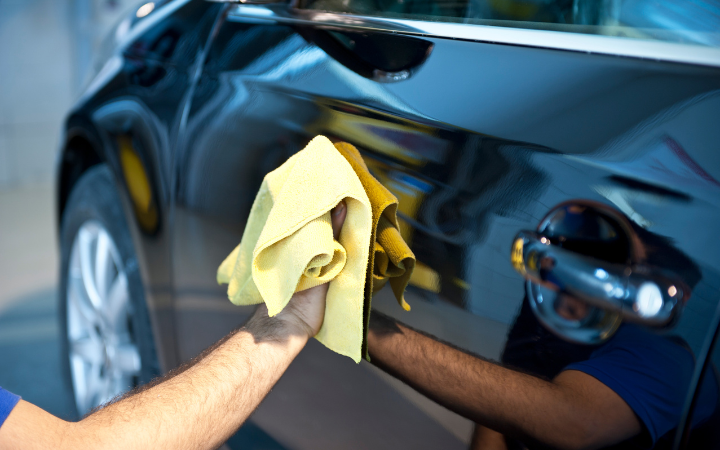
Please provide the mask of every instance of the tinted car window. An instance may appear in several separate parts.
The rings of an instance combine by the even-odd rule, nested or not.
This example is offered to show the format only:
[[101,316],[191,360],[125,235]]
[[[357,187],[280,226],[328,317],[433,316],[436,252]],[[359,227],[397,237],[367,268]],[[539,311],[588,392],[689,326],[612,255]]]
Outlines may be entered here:
[[710,46],[720,46],[720,3],[716,0],[674,0],[661,2],[650,0],[423,0],[301,0],[301,7],[309,9],[347,13],[427,20],[460,22],[499,26],[554,30],[588,34],[598,34],[643,39],[650,39]]

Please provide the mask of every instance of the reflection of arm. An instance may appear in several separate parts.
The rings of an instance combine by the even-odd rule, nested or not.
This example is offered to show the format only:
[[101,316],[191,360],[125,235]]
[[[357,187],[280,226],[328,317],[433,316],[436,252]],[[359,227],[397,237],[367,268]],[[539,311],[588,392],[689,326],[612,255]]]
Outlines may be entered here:
[[469,450],[508,450],[507,444],[505,438],[502,434],[476,423],[473,433]]
[[597,448],[619,442],[640,433],[641,426],[633,411],[616,393],[594,378],[579,371],[564,371],[552,381],[546,381],[526,374],[510,370],[455,349],[397,323],[374,312],[371,317],[368,344],[370,355],[373,363],[440,404],[469,419],[511,436],[515,436],[525,441],[535,441],[558,448]]

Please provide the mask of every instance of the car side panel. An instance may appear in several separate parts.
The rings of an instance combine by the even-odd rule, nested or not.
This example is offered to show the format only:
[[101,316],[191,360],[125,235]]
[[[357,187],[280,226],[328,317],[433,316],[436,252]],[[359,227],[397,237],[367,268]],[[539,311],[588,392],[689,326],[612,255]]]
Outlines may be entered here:
[[[697,354],[708,331],[720,288],[720,245],[714,237],[720,226],[720,158],[716,150],[720,134],[714,123],[720,112],[720,73],[719,69],[553,50],[425,38],[434,45],[428,58],[406,80],[386,84],[364,77],[327,53],[325,44],[308,37],[307,30],[264,21],[230,18],[215,37],[193,96],[187,126],[178,144],[174,247],[178,340],[183,360],[191,357],[242,321],[252,309],[233,307],[226,299],[225,288],[215,284],[215,269],[239,242],[253,199],[263,177],[319,134],[357,145],[374,175],[400,199],[401,231],[418,258],[417,274],[406,296],[413,311],[402,312],[386,288],[373,299],[374,307],[458,347],[498,361],[524,298],[524,282],[509,263],[511,241],[519,229],[533,229],[554,204],[577,198],[599,201],[627,215],[638,225],[668,239],[700,268],[701,277],[678,325],[672,330]],[[472,423],[431,402],[364,362],[358,365],[313,343],[305,350],[255,414],[252,420],[281,444],[294,448],[462,448],[469,442]],[[545,358],[540,344],[532,357]]]

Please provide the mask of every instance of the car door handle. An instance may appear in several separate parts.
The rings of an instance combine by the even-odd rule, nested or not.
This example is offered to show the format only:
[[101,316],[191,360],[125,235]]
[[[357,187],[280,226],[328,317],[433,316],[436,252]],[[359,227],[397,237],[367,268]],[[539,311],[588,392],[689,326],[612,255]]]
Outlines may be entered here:
[[[411,77],[427,59],[435,46],[431,41],[419,37],[398,32],[404,27],[377,21],[371,22],[347,15],[323,13],[292,8],[289,3],[276,3],[261,5],[264,0],[248,0],[246,4],[231,7],[228,12],[228,20],[260,20],[281,23],[291,26],[307,41],[317,46],[334,59],[357,74],[381,83],[390,83],[403,81]],[[252,6],[247,3],[257,3]]]
[[551,243],[549,239],[531,231],[521,231],[514,239],[511,252],[511,262],[516,270],[527,279],[555,291],[563,291],[594,306],[619,312],[625,317],[651,325],[657,326],[669,323],[677,316],[690,295],[690,289],[674,274],[666,270],[641,264],[614,264],[578,254]]

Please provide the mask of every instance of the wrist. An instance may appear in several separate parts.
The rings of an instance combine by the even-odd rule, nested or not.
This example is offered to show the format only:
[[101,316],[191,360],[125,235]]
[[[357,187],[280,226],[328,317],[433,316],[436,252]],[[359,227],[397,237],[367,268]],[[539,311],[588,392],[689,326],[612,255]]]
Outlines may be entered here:
[[252,335],[256,342],[287,342],[302,343],[303,346],[311,336],[307,326],[292,314],[283,311],[273,317],[269,317],[266,305],[261,304],[251,318],[243,328]]

